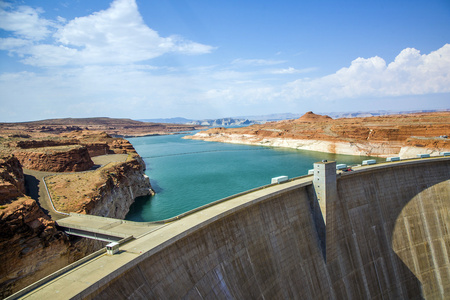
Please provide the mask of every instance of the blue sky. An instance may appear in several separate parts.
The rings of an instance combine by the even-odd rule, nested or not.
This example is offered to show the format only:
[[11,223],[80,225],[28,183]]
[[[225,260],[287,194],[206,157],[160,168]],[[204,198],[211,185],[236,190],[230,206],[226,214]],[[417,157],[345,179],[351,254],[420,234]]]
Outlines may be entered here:
[[407,1],[286,1],[142,0],[12,1],[0,0],[0,122],[10,122],[69,117],[91,117],[102,116],[139,119],[179,117],[198,119],[281,113],[291,113],[344,111],[450,109],[450,4],[449,0]]

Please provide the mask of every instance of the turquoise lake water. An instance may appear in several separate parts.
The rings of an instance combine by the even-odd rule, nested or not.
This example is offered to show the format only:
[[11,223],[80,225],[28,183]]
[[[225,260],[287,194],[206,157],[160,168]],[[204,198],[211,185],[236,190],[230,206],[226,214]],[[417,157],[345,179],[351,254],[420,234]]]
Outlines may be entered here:
[[150,178],[151,185],[156,192],[155,196],[138,197],[130,209],[126,219],[136,221],[153,221],[167,219],[211,202],[257,187],[270,184],[271,178],[284,175],[290,178],[306,175],[309,169],[313,169],[313,163],[325,159],[348,164],[361,164],[362,160],[369,159],[377,159],[372,157],[340,155],[309,151],[258,146],[241,145],[182,139],[183,135],[169,135],[167,136],[157,136],[133,138],[128,138],[138,153],[145,161],[147,168],[146,173]]

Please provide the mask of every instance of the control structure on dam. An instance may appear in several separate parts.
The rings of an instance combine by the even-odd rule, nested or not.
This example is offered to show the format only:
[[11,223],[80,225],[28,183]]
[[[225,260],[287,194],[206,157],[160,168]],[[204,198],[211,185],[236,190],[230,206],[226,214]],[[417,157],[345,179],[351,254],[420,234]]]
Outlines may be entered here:
[[260,299],[450,299],[450,157],[440,157],[362,166],[351,172],[336,172],[335,162],[320,162],[314,165],[314,176],[306,176],[278,184],[271,185],[231,197],[178,217],[120,246],[118,253],[113,255],[102,254],[38,287],[16,296],[28,299],[72,298],[81,299]]

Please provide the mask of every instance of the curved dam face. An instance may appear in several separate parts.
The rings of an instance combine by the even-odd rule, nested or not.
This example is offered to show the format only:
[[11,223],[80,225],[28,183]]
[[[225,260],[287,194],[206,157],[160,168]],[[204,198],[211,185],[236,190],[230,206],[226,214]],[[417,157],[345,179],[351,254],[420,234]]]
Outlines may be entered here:
[[343,174],[337,178],[337,197],[326,205],[326,214],[324,222],[312,182],[270,194],[248,204],[218,216],[174,238],[126,265],[96,286],[83,291],[78,297],[92,299],[142,298],[159,299],[402,299],[450,299],[450,159],[441,159],[373,167]]
[[450,297],[450,199],[450,164],[448,160],[397,166],[388,168],[381,168],[341,177],[337,182],[338,200],[331,209],[327,205],[327,222],[326,239],[327,269],[332,279],[332,289],[338,299],[355,298],[442,299]]

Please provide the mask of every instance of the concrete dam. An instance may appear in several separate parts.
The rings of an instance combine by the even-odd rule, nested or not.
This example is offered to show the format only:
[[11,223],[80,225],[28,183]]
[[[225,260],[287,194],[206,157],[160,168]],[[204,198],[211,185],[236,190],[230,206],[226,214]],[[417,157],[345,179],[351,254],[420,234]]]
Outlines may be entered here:
[[314,176],[307,176],[284,183],[272,185],[213,204],[165,224],[121,246],[119,253],[114,255],[102,255],[83,264],[22,296],[28,299],[62,298],[83,299],[366,299],[450,299],[450,158],[433,158],[372,165],[336,175],[335,163],[316,163]]

